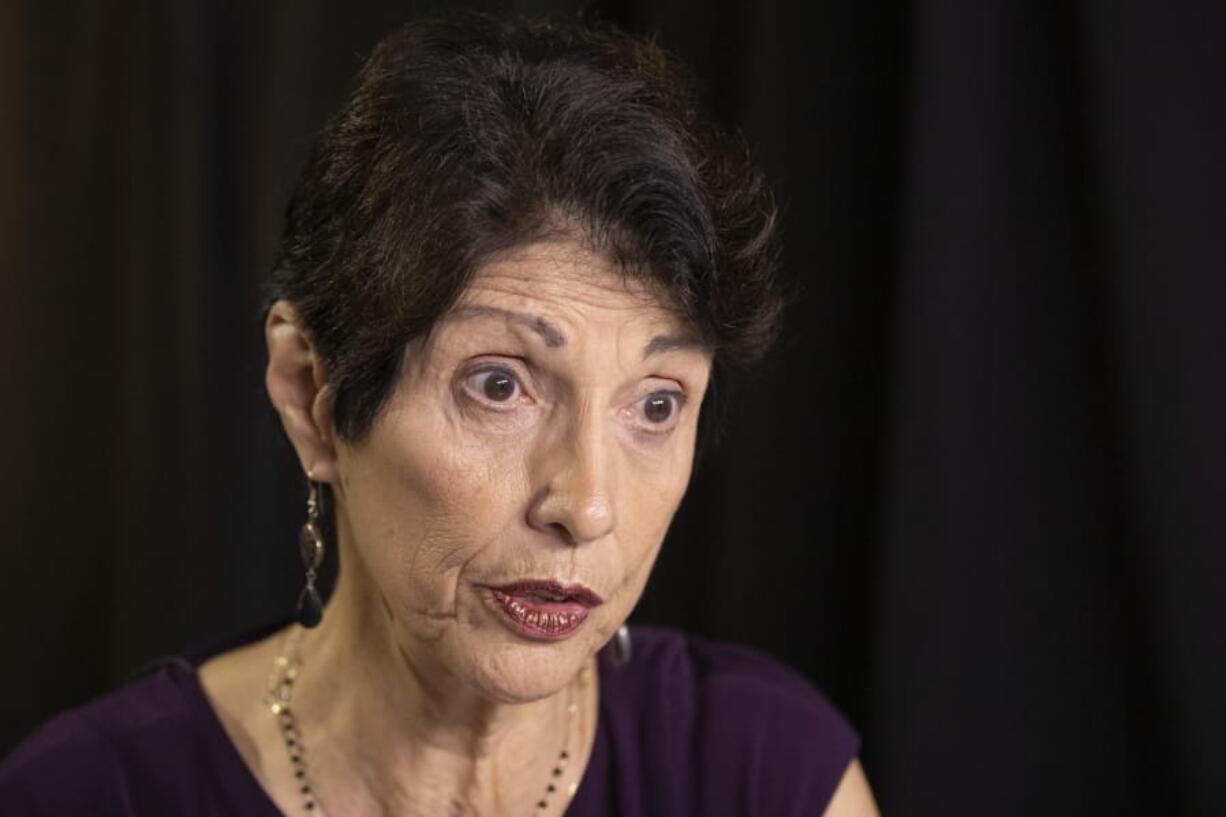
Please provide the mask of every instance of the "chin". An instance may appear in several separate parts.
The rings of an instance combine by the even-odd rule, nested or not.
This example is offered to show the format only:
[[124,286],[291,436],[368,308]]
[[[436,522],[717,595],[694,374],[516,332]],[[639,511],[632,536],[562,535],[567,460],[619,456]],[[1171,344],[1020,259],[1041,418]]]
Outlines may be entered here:
[[554,695],[567,687],[586,664],[592,653],[587,649],[583,639],[571,639],[565,642],[531,642],[492,638],[478,640],[470,646],[471,681],[484,697],[504,704],[527,703]]

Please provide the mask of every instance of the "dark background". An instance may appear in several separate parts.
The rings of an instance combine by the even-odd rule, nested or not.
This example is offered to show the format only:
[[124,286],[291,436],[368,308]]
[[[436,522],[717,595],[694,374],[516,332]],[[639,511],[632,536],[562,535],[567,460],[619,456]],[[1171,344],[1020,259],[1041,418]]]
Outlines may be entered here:
[[[783,344],[738,405],[726,443],[698,471],[636,618],[758,645],[808,674],[862,730],[864,765],[889,815],[1226,814],[1226,432],[1226,320],[1226,6],[1218,2],[818,0],[799,6],[726,0],[588,3],[597,16],[658,36],[704,77],[716,116],[745,130],[786,205],[786,269],[802,285]],[[311,140],[373,42],[425,2],[6,2],[0,11],[0,384],[2,405],[0,752],[53,712],[101,693],[153,657],[288,613],[301,580],[293,538],[303,513],[303,485],[263,393],[258,287],[270,264],[287,191]],[[522,12],[573,14],[574,3],[517,3]]]

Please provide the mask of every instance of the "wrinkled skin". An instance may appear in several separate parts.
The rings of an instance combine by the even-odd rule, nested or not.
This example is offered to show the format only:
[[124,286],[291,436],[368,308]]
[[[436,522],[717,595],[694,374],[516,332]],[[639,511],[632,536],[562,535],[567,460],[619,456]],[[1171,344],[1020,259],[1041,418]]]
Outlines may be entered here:
[[[330,470],[349,567],[369,603],[378,598],[402,653],[422,677],[463,685],[486,699],[511,703],[538,699],[560,690],[617,629],[639,599],[657,552],[690,477],[698,414],[710,371],[710,353],[692,340],[680,318],[605,260],[571,244],[537,244],[515,251],[483,267],[454,310],[427,337],[409,345],[402,376],[369,434],[355,445],[338,444]],[[560,642],[532,642],[506,628],[487,599],[486,587],[525,578],[548,578],[585,584],[605,599],[575,636]]]
[[[576,750],[561,786],[580,780],[593,737],[598,694],[593,660],[635,606],[690,477],[699,410],[711,370],[711,355],[667,304],[606,260],[570,242],[527,245],[484,264],[457,304],[428,334],[408,344],[400,375],[368,433],[355,442],[335,437],[327,372],[289,303],[275,303],[267,320],[269,394],[306,473],[333,488],[342,570],[322,623],[301,641],[302,666],[294,692],[316,791],[351,814],[519,814],[541,796],[561,740]],[[279,735],[250,691],[261,684],[283,636],[207,664],[201,676],[232,737],[273,798],[289,812],[301,799]],[[528,578],[584,585],[603,599],[575,633],[558,641],[533,640],[509,627],[487,589]]]

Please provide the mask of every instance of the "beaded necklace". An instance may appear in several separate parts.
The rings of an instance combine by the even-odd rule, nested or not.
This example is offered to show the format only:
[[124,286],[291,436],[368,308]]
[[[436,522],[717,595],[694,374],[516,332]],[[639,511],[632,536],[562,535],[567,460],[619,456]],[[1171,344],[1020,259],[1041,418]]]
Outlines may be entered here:
[[[293,688],[301,669],[301,658],[297,647],[305,630],[294,625],[275,661],[270,675],[264,700],[277,722],[301,796],[304,811],[316,817],[323,817],[324,812],[311,782],[301,730],[292,704]],[[548,810],[551,799],[558,791],[571,759],[570,740],[578,706],[575,700],[574,683],[569,686],[563,744],[542,795],[535,804],[532,815],[542,815]],[[565,796],[568,802],[574,795],[578,786],[578,779],[566,786]]]

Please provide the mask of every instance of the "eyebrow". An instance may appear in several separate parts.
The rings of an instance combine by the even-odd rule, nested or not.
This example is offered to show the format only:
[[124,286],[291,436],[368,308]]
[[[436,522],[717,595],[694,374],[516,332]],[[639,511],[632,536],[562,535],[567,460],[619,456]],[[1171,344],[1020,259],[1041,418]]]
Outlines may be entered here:
[[706,349],[707,345],[694,335],[662,335],[653,337],[644,349],[643,358],[647,358],[654,354],[679,349]]
[[[457,307],[448,314],[447,319],[461,320],[478,317],[497,317],[527,328],[542,338],[547,348],[558,348],[566,345],[568,341],[565,335],[558,326],[544,317],[493,306],[469,304]],[[656,354],[677,349],[705,348],[706,344],[695,336],[688,334],[682,335],[657,335],[646,344],[642,355],[644,359]]]
[[470,304],[458,307],[450,312],[449,318],[461,320],[476,317],[499,317],[529,329],[539,335],[547,347],[554,348],[566,345],[567,340],[563,332],[552,322],[541,316],[536,316],[497,307]]

